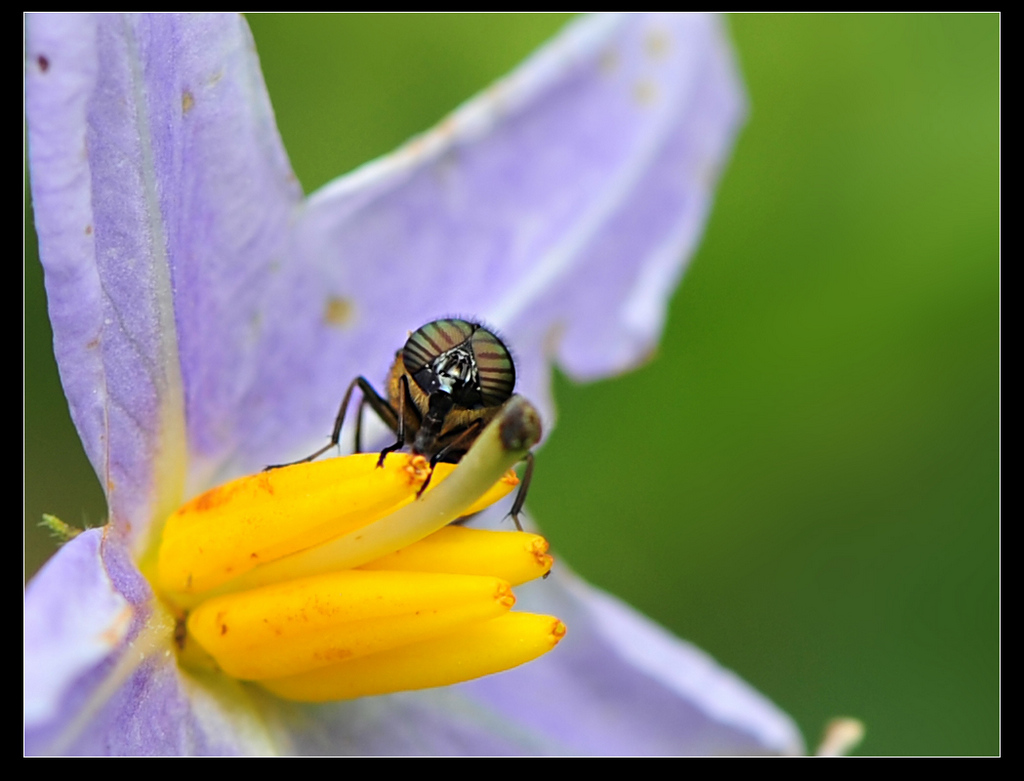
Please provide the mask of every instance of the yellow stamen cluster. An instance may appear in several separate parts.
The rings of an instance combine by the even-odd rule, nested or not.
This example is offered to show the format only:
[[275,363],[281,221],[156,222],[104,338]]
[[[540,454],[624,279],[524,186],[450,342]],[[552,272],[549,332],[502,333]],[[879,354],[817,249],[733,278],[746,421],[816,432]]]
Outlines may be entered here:
[[430,471],[423,457],[394,452],[379,469],[375,453],[284,467],[237,480],[192,499],[167,520],[158,557],[156,583],[161,594],[186,620],[185,645],[198,644],[228,676],[257,682],[281,697],[303,701],[324,701],[450,684],[517,666],[552,649],[566,630],[554,617],[509,612],[515,601],[511,587],[546,574],[552,562],[542,537],[522,532],[493,532],[447,526],[453,519],[476,512],[510,492],[518,481],[510,468],[536,440],[530,425],[534,410],[517,396],[484,432],[459,466],[437,464],[426,492],[418,494]]

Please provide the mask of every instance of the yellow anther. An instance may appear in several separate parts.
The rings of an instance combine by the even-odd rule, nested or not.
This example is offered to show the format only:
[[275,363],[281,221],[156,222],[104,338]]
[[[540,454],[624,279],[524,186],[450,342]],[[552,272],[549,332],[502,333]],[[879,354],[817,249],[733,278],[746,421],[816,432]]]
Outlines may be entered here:
[[410,546],[361,566],[363,570],[394,570],[429,572],[443,572],[473,575],[495,575],[515,586],[542,576],[550,570],[553,560],[548,553],[548,543],[543,537],[525,532],[499,532],[448,526]]
[[341,660],[358,657],[445,634],[466,625],[498,616],[510,609],[515,601],[508,584],[499,578],[431,573],[353,571],[349,570],[209,599],[192,612],[188,620],[188,631],[230,676],[253,680],[297,674]]
[[[305,549],[378,520],[414,498],[424,479],[410,479],[407,454],[395,454],[378,470],[375,454],[363,454],[280,468],[238,479],[205,493],[183,506],[166,521],[159,556],[159,586],[164,592],[189,594],[207,591],[261,564]],[[443,480],[440,470],[435,480]]]
[[283,698],[308,702],[322,702],[447,685],[512,668],[532,660],[552,649],[566,633],[563,622],[549,616],[520,613],[508,613],[502,617],[474,624],[461,631],[430,640],[328,666],[309,673],[278,679],[260,681],[261,685]]
[[[363,454],[289,466],[244,477],[204,493],[181,507],[165,524],[158,562],[158,585],[169,599],[187,605],[196,601],[188,595],[205,593],[266,563],[277,560],[367,526],[414,500],[430,469],[422,457],[399,453],[390,455],[382,468],[377,468],[377,455]],[[504,477],[477,502],[483,508],[511,491]],[[454,464],[437,464],[427,494],[452,474]]]
[[481,434],[459,465],[439,464],[432,469],[424,457],[392,452],[379,469],[377,453],[287,466],[240,479],[191,500],[167,520],[158,557],[157,590],[187,621],[179,645],[181,663],[215,667],[236,678],[260,682],[285,697],[304,700],[326,700],[448,684],[516,666],[549,650],[565,632],[557,618],[507,613],[516,601],[510,587],[544,575],[552,565],[544,538],[520,532],[489,532],[446,525],[457,518],[483,509],[512,490],[519,481],[510,469],[539,438],[536,411],[516,396]]

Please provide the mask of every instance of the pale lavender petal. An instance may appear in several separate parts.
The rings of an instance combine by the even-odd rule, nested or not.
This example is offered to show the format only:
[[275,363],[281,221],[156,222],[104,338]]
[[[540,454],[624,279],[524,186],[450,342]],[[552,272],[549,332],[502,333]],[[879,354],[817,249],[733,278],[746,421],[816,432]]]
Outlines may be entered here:
[[[278,137],[247,25],[238,15],[70,16],[30,16],[27,26],[26,96],[33,195],[58,363],[73,415],[90,458],[105,487],[115,523],[138,528],[149,522],[162,492],[181,494],[186,446],[192,457],[192,485],[204,483],[206,464],[237,445],[230,413],[251,381],[269,278],[284,254],[289,213],[302,199]],[[177,486],[156,485],[178,474]]]
[[29,584],[26,591],[25,618],[25,717],[27,730],[37,729],[53,721],[59,714],[65,692],[74,682],[112,653],[127,635],[132,619],[132,607],[115,588],[99,563],[102,530],[94,529],[81,534],[72,542],[63,546]]
[[491,710],[493,718],[501,715],[524,739],[524,746],[546,742],[545,753],[589,755],[695,755],[802,754],[803,740],[793,721],[766,698],[700,650],[674,636],[617,599],[586,584],[561,567],[546,580],[520,590],[516,610],[553,611],[570,629],[557,650],[526,666],[458,686],[461,693]]
[[[289,334],[288,343],[268,345],[268,359],[240,413],[249,416],[242,452],[281,458],[282,447],[309,448],[309,440],[322,441],[346,385],[358,373],[379,384],[408,331],[440,315],[459,314],[491,321],[507,336],[518,362],[519,390],[540,405],[550,424],[549,375],[552,358],[576,377],[594,377],[633,366],[650,352],[660,332],[666,303],[703,227],[715,181],[744,110],[744,99],[720,20],[707,15],[595,16],[578,21],[516,71],[461,108],[432,131],[314,194],[297,228],[283,291],[292,297],[267,318],[278,323],[268,330]],[[288,399],[273,415],[273,402]]]
[[[719,22],[714,16],[680,15],[585,18],[496,86],[396,153],[325,188],[302,212],[291,212],[300,197],[277,137],[247,30],[235,16],[43,17],[30,19],[28,77],[30,149],[40,234],[61,369],[90,456],[108,488],[144,505],[122,514],[113,492],[114,518],[145,519],[151,466],[180,421],[164,408],[179,384],[184,395],[192,494],[195,488],[271,461],[323,437],[344,386],[358,373],[378,382],[407,331],[444,312],[481,316],[504,328],[518,360],[520,388],[552,417],[547,381],[552,357],[578,377],[618,371],[640,360],[653,346],[664,315],[664,304],[701,229],[714,179],[742,113],[743,99]],[[289,215],[300,221],[289,240]]]
[[93,528],[65,544],[28,585],[25,602],[25,749],[28,754],[76,755],[274,754],[281,741],[272,742],[257,712],[251,705],[250,697],[239,684],[218,675],[200,683],[179,669],[167,617],[153,618],[153,594],[118,536]]
[[26,23],[26,105],[31,179],[41,255],[46,269],[50,319],[54,334],[54,346],[72,416],[88,457],[102,481],[106,485],[108,443],[106,413],[107,395],[100,336],[103,330],[103,295],[97,270],[86,134],[89,101],[98,73],[94,20],[88,16],[28,16]]
[[[279,750],[262,723],[247,694],[238,697],[239,684],[227,681],[199,683],[180,670],[173,653],[146,658],[85,720],[79,713],[73,723],[74,732],[68,731],[66,722],[48,730],[27,734],[26,753],[39,754],[122,756],[273,755]],[[103,686],[110,669],[104,669],[83,683]],[[226,689],[239,700],[233,703],[231,696],[221,696]]]

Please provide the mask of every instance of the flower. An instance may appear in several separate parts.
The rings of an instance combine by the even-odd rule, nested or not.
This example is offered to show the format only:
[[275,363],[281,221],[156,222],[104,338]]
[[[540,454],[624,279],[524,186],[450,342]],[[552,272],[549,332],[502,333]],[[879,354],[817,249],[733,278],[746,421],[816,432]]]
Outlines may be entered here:
[[26,595],[26,748],[29,753],[637,754],[799,752],[801,739],[788,717],[711,660],[561,568],[522,599],[562,618],[571,630],[561,647],[538,662],[457,686],[314,706],[289,703],[217,672],[185,671],[174,652],[175,624],[141,573],[165,518],[202,490],[312,449],[335,411],[339,383],[360,373],[380,378],[404,333],[446,311],[475,312],[503,330],[517,350],[518,389],[552,420],[548,380],[552,359],[577,378],[627,370],[651,350],[661,329],[665,303],[700,232],[715,180],[743,111],[742,93],[719,21],[709,16],[599,16],[579,20],[505,79],[409,144],[304,198],[281,146],[247,26],[229,15],[33,16],[27,22],[26,100],[33,197],[57,360],[74,421],[107,495],[110,523],[68,541],[29,585]]

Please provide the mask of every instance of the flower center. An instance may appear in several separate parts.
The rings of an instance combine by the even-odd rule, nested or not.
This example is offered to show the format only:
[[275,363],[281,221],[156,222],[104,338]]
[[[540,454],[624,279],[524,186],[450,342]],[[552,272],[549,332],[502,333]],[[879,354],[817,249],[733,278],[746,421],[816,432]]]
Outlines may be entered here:
[[566,630],[554,617],[509,612],[515,601],[511,587],[546,574],[552,564],[544,538],[523,532],[495,532],[448,526],[451,521],[483,509],[509,493],[518,481],[510,469],[538,440],[529,423],[537,415],[528,403],[516,396],[484,431],[459,465],[437,464],[426,491],[417,496],[431,469],[423,457],[393,452],[378,469],[376,453],[287,466],[236,480],[191,500],[170,517],[164,528],[154,584],[188,629],[179,639],[184,664],[200,647],[227,675],[256,682],[280,696],[303,701],[324,701],[450,684],[517,666],[553,648]]

